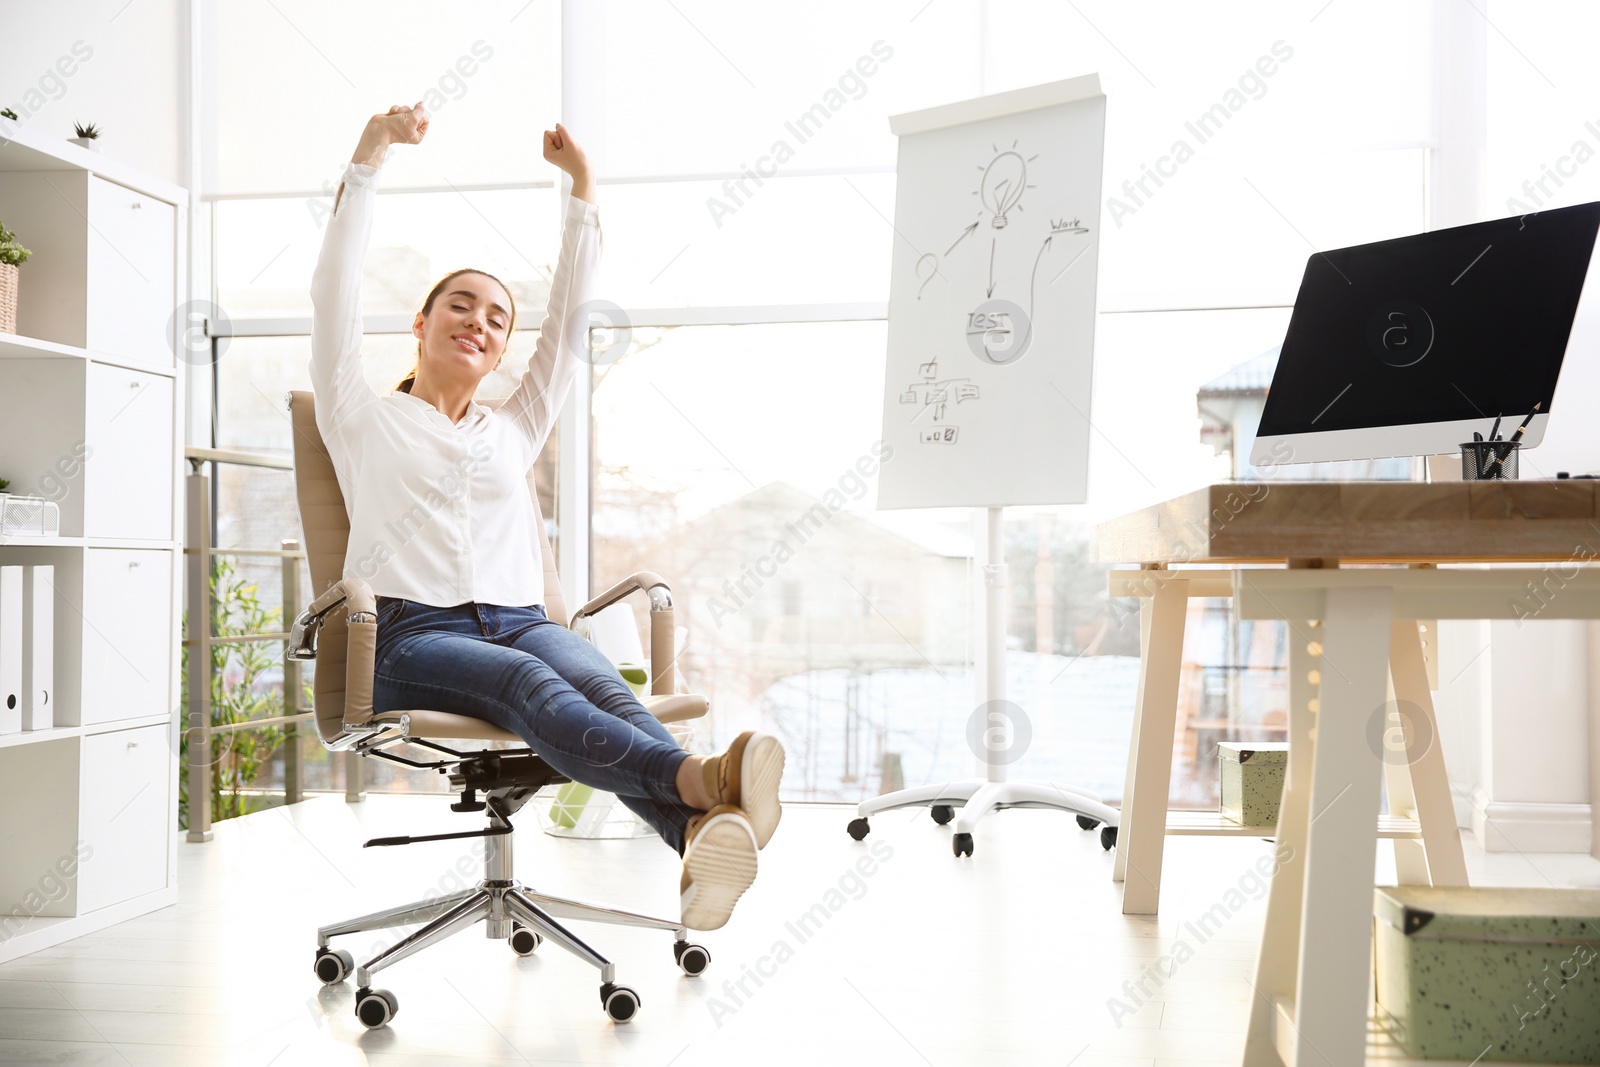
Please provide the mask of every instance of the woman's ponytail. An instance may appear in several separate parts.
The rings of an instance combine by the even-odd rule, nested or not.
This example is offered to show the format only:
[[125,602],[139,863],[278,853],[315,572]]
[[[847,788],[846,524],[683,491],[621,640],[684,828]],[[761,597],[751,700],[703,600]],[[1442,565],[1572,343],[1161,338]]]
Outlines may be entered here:
[[395,391],[407,393],[410,393],[420,366],[421,345],[419,340],[418,349],[418,358],[411,369],[395,387]]

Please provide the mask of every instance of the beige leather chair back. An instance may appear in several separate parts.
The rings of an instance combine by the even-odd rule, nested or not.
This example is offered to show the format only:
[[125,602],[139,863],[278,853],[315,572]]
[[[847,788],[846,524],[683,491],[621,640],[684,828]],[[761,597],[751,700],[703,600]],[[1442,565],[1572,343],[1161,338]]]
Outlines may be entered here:
[[[341,579],[349,535],[349,517],[335,471],[316,422],[313,393],[304,389],[289,391],[297,497],[312,583],[311,600]],[[319,734],[326,743],[337,739],[343,732],[346,677],[346,626],[342,612],[330,612],[318,636],[313,685],[314,705]],[[543,561],[547,617],[564,626],[569,623],[554,556],[545,529],[532,467],[527,473],[527,486],[534,510],[537,544],[529,547],[539,552]],[[504,398],[477,401],[492,410],[504,403]]]

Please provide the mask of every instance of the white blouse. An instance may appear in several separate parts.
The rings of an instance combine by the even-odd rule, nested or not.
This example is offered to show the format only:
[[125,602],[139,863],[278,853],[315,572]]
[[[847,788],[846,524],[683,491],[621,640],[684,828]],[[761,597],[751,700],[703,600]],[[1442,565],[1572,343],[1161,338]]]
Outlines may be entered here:
[[366,382],[360,360],[362,333],[360,287],[380,168],[349,162],[343,174],[344,190],[329,220],[311,286],[313,313],[310,371],[316,403],[316,417],[350,515],[350,535],[342,575],[366,580],[374,593],[445,607],[471,602],[513,606],[544,604],[543,567],[525,475],[550,433],[581,362],[586,324],[571,319],[592,289],[603,244],[596,206],[569,195],[550,298],[526,372],[505,405],[493,411],[473,401],[458,423],[427,401],[396,390],[382,397]]

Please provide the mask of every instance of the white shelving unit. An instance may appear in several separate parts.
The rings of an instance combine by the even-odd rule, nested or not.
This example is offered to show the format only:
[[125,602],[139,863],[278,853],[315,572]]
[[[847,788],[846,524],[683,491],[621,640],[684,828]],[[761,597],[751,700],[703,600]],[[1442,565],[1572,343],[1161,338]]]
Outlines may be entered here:
[[21,266],[17,335],[0,334],[0,473],[16,492],[48,497],[60,505],[61,538],[0,536],[0,564],[54,564],[54,728],[0,736],[0,961],[20,956],[175,902],[182,588],[182,418],[186,368],[176,359],[185,277],[188,191],[0,118],[0,218],[34,254]]

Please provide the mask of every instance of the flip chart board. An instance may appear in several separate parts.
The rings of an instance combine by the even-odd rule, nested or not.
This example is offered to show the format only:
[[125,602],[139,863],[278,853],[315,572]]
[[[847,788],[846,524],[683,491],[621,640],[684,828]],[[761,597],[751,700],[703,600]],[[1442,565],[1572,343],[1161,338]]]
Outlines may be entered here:
[[1105,104],[1096,74],[890,117],[891,129],[899,138],[883,435],[893,454],[880,468],[879,509],[1081,503],[1086,499]]

